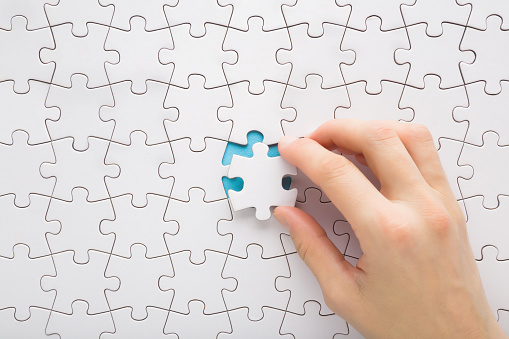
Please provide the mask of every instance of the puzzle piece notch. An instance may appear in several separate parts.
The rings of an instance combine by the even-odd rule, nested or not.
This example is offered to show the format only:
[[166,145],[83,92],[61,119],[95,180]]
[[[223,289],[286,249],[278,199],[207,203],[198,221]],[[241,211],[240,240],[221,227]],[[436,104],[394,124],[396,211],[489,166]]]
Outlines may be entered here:
[[56,339],[62,338],[55,334],[51,335],[47,335],[45,330],[50,316],[51,310],[34,307],[30,307],[30,318],[24,321],[18,321],[14,315],[16,309],[12,308],[5,309],[0,311],[0,322],[2,326],[0,330],[0,336],[8,338],[16,338],[49,339],[47,338]]
[[415,24],[422,23],[426,23],[426,34],[431,37],[437,37],[443,34],[443,27],[445,23],[452,23],[462,26],[466,25],[470,15],[470,10],[468,5],[461,5],[455,0],[416,0],[414,4],[402,4],[401,9],[406,25],[411,26]]
[[166,97],[164,101],[164,106],[169,108],[169,110],[175,118],[165,120],[164,124],[169,137],[171,141],[177,140],[187,137],[191,138],[190,148],[193,151],[199,152],[204,150],[206,146],[205,140],[207,137],[227,141],[229,137],[234,124],[222,121],[218,117],[219,112],[224,108],[231,109],[233,106],[231,95],[228,86],[222,86],[210,89],[205,88],[206,79],[201,75],[189,75],[189,88],[182,88],[175,86],[170,86]]
[[502,29],[509,30],[509,5],[506,1],[490,0],[456,0],[459,5],[470,5],[472,9],[467,25],[467,26],[482,30],[485,30],[487,26],[487,18],[493,15],[499,16],[503,21],[502,25]]
[[281,6],[294,4],[297,0],[265,0],[253,1],[231,0],[218,0],[220,6],[233,5],[233,11],[229,26],[238,30],[247,31],[250,27],[249,20],[254,17],[263,18],[263,30],[268,31],[280,29],[286,27],[286,25]]
[[113,51],[117,53],[119,57],[119,61],[115,62],[106,62],[105,67],[110,83],[115,83],[128,80],[131,81],[131,89],[134,94],[142,94],[147,92],[147,83],[149,80],[156,81],[163,83],[169,83],[174,69],[174,65],[160,62],[159,55],[161,50],[170,50],[174,49],[172,36],[169,28],[152,31],[147,31],[147,23],[145,18],[137,16],[130,18],[130,25],[129,30],[125,31],[120,29],[111,29],[108,34],[104,47],[105,51]]
[[290,334],[284,335],[280,335],[280,328],[286,313],[283,311],[268,307],[263,307],[262,309],[263,319],[253,321],[248,317],[249,309],[244,307],[229,311],[229,315],[231,320],[232,332],[230,333],[220,333],[217,338],[222,339],[234,338],[239,339],[252,338],[254,334],[258,338],[282,338],[289,339],[293,337]]
[[[147,247],[142,244],[135,244],[131,246],[131,255],[127,258],[112,256],[109,261],[105,273],[105,278],[115,278],[120,281],[120,285],[118,289],[104,291],[109,305],[112,309],[118,309],[126,307],[132,307],[132,319],[139,320],[145,319],[148,315],[147,310],[149,306],[168,310],[172,302],[174,291],[170,290],[161,290],[159,287],[159,282],[162,277],[173,277],[174,273],[169,255],[149,259],[146,255],[147,253]],[[143,294],[138,292],[143,290]]]
[[15,309],[14,317],[19,321],[23,321],[29,319],[31,315],[30,307],[39,307],[47,309],[52,309],[52,305],[55,298],[55,293],[47,293],[41,289],[40,281],[42,276],[49,274],[55,274],[55,268],[50,256],[43,257],[36,259],[30,258],[30,248],[26,245],[22,244],[18,244],[13,247],[13,258],[0,257],[0,271],[2,278],[0,281],[0,309],[12,307]]
[[130,21],[133,17],[137,16],[145,18],[147,24],[146,31],[153,31],[168,27],[168,23],[164,11],[164,6],[176,6],[179,0],[153,0],[144,2],[140,2],[135,0],[99,0],[99,4],[102,6],[114,5],[115,10],[111,24],[112,27],[126,31],[129,30],[130,25]]
[[[45,64],[39,57],[40,49],[50,48],[54,48],[54,42],[51,29],[47,28],[31,31],[27,29],[28,24],[26,18],[21,16],[15,16],[11,18],[12,25],[6,30],[0,29],[0,38],[3,52],[0,56],[0,81],[10,80],[14,82],[13,89],[18,94],[28,93],[30,89],[29,80],[35,80],[50,83],[55,69],[54,66]],[[25,67],[20,67],[16,65],[22,65]]]
[[72,30],[73,35],[80,37],[85,37],[88,33],[88,29],[87,24],[92,23],[103,24],[101,25],[109,26],[113,16],[114,6],[101,6],[97,0],[84,0],[80,1],[64,0],[58,0],[56,5],[46,4],[44,8],[52,27],[66,23],[71,23],[73,27]]
[[48,27],[49,23],[47,19],[45,11],[46,5],[57,5],[60,0],[17,0],[15,1],[2,1],[0,13],[0,30],[9,30],[11,27],[12,18],[16,16],[22,16],[26,18],[27,24],[26,26],[28,30],[35,30]]
[[47,325],[46,331],[52,335],[57,335],[61,338],[71,338],[75,337],[77,332],[84,337],[89,338],[99,337],[106,333],[113,333],[115,330],[115,326],[111,314],[108,312],[96,314],[92,315],[88,313],[89,309],[89,303],[85,300],[74,300],[71,306],[72,310],[71,314],[65,314],[57,312],[52,312]]
[[114,127],[113,121],[107,122],[101,120],[98,114],[99,110],[104,107],[113,107],[114,103],[113,95],[109,87],[102,87],[91,89],[88,86],[89,81],[86,75],[80,74],[73,74],[71,77],[71,87],[68,88],[52,85],[49,89],[45,103],[46,107],[59,109],[60,113],[58,119],[49,120],[46,124],[50,135],[53,140],[69,137],[73,137],[73,148],[78,151],[84,151],[88,149],[89,145],[88,141],[90,137],[95,137],[107,140],[111,138]]
[[229,86],[233,100],[233,105],[230,107],[222,107],[218,109],[218,119],[222,121],[232,120],[233,126],[229,141],[237,144],[248,145],[247,135],[252,131],[257,131],[262,134],[264,143],[269,145],[276,144],[283,135],[283,131],[281,126],[281,122],[286,120],[290,121],[296,119],[296,112],[291,108],[281,108],[281,101],[287,88],[285,84],[269,81],[264,82],[265,90],[260,94],[253,94],[249,92],[249,82],[244,81]]
[[346,322],[334,314],[324,316],[321,312],[321,305],[315,301],[309,301],[304,304],[305,312],[303,315],[298,315],[291,313],[286,313],[285,318],[281,327],[281,333],[293,334],[295,339],[314,338],[335,338],[337,334],[346,335],[349,333],[349,328]]
[[165,6],[164,9],[170,27],[186,24],[190,24],[190,35],[197,38],[202,37],[206,34],[206,24],[209,23],[227,27],[234,9],[232,5],[221,5],[216,1],[185,0],[179,0],[175,6]]
[[401,9],[401,5],[410,5],[414,4],[416,0],[388,0],[384,1],[372,0],[337,0],[336,3],[340,6],[350,5],[352,9],[347,25],[349,27],[361,31],[367,31],[368,27],[367,21],[374,16],[378,16],[382,24],[380,29],[387,31],[406,27],[402,16]]
[[227,312],[221,312],[213,314],[205,314],[205,305],[202,301],[196,300],[191,300],[188,305],[190,311],[186,314],[183,314],[175,312],[170,312],[164,330],[165,333],[170,333],[175,335],[179,338],[215,338],[222,333],[231,333],[232,330],[228,314]]
[[263,317],[263,307],[266,306],[281,310],[285,309],[290,296],[290,292],[281,292],[275,289],[275,282],[278,276],[289,276],[290,273],[286,257],[277,257],[270,259],[263,259],[263,248],[258,245],[249,245],[247,249],[248,257],[245,259],[229,256],[225,265],[223,275],[229,277],[235,277],[238,283],[237,288],[233,291],[223,291],[224,300],[229,310],[244,307],[249,308],[248,315],[249,319],[254,320],[261,320]]
[[168,250],[165,243],[164,235],[168,233],[174,233],[178,231],[177,227],[171,223],[162,219],[168,204],[168,198],[151,194],[147,195],[147,205],[143,207],[135,207],[132,203],[132,195],[127,194],[112,199],[113,207],[115,211],[115,220],[103,220],[99,228],[103,234],[112,234],[116,237],[111,254],[126,258],[130,257],[132,244],[144,244],[147,248],[147,258],[150,259],[169,254]]
[[229,204],[227,199],[223,199],[211,202],[205,202],[205,190],[198,188],[191,188],[189,192],[190,201],[186,202],[172,199],[169,203],[163,220],[173,221],[178,231],[164,236],[170,253],[174,253],[184,251],[191,251],[190,259],[193,264],[203,264],[206,258],[205,251],[209,250],[223,253],[227,253],[232,240],[218,233],[218,223],[222,220],[228,220],[232,218]]
[[241,192],[229,191],[230,199],[234,211],[238,211],[253,206],[256,210],[256,217],[260,220],[268,220],[271,216],[270,206],[294,206],[297,195],[297,190],[285,190],[282,186],[282,178],[288,175],[297,175],[297,169],[288,163],[281,157],[272,158],[268,157],[268,146],[262,143],[258,143],[253,146],[253,157],[248,159],[234,154],[228,173],[229,178],[241,177],[244,181],[244,187]]
[[115,325],[115,333],[106,333],[100,336],[103,338],[140,338],[167,339],[170,337],[163,333],[163,329],[168,315],[168,311],[154,307],[147,307],[147,312],[148,316],[142,320],[136,320],[131,317],[132,309],[133,308],[127,307],[115,310],[111,312]]
[[483,31],[467,28],[461,41],[460,50],[465,51],[470,51],[476,54],[475,61],[471,63],[461,63],[460,66],[465,83],[472,83],[478,81],[485,81],[486,85],[485,90],[487,94],[498,94],[502,91],[501,82],[509,80],[509,43],[509,30],[502,30],[502,19],[495,15],[487,18],[487,28]]
[[455,140],[443,138],[439,138],[439,149],[438,154],[445,172],[451,188],[457,200],[464,199],[459,186],[459,178],[470,179],[474,176],[473,166],[463,166],[459,165],[459,159],[464,146],[463,142]]
[[345,27],[350,16],[351,6],[339,6],[336,0],[299,0],[290,5],[283,5],[282,8],[287,26],[293,26],[301,24],[308,24],[308,35],[311,37],[318,37],[324,35],[324,26],[327,24],[332,24]]

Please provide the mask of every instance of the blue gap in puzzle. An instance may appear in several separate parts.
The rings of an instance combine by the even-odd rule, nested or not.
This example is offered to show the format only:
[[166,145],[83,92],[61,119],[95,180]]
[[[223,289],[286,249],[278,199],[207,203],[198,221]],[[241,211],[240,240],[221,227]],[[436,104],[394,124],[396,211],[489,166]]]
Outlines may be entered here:
[[[248,145],[242,145],[231,142],[228,143],[221,163],[226,166],[231,164],[231,161],[234,154],[241,156],[250,158],[253,156],[252,147],[254,144],[263,141],[263,136],[260,132],[252,131],[247,134]],[[229,190],[241,191],[244,185],[242,178],[235,178],[231,179],[227,177],[222,178],[223,185],[227,195]],[[268,155],[270,157],[276,157],[280,156],[277,145],[270,145]],[[285,177],[282,181],[283,188],[289,191],[291,184],[291,177]]]

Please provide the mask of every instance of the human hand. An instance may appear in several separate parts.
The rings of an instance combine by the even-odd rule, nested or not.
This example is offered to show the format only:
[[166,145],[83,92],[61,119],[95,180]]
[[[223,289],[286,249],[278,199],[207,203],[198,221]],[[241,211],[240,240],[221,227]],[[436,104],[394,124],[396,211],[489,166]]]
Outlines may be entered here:
[[[328,307],[368,338],[506,338],[489,307],[469,242],[464,215],[451,190],[441,165],[431,134],[424,126],[395,122],[366,122],[354,120],[335,120],[325,123],[307,138],[297,139],[289,137],[282,138],[279,145],[280,154],[289,162],[299,168],[319,186],[350,223],[360,243],[363,254],[355,267],[348,262],[329,239],[321,226],[310,216],[296,207],[277,207],[273,215],[289,230],[298,252],[318,280]],[[343,156],[331,152],[332,148],[346,154],[355,154],[358,161],[369,166],[382,185],[379,192],[354,165]]]

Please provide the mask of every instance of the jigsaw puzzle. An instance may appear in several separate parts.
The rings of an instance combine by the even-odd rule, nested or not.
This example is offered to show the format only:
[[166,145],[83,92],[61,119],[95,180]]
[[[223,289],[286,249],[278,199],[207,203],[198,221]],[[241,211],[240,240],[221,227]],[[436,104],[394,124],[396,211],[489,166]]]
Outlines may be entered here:
[[[363,252],[348,222],[314,183],[279,157],[274,146],[282,135],[305,136],[325,121],[336,118],[385,119],[424,124],[430,129],[456,198],[464,210],[473,249],[492,310],[509,335],[509,247],[508,243],[509,151],[509,6],[506,0],[148,0],[0,0],[0,293],[0,337],[5,338],[268,338],[362,338],[360,334],[327,307],[317,282],[297,254],[288,232],[270,215],[274,205],[295,205],[314,216],[349,262],[355,264]],[[368,169],[358,164],[375,186],[380,186]]]

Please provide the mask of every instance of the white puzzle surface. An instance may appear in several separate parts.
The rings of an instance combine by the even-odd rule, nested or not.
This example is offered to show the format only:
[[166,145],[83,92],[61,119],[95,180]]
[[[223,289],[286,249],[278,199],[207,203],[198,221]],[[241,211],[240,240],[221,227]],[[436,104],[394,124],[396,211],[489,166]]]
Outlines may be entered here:
[[[430,129],[453,190],[466,215],[469,235],[491,307],[505,330],[509,332],[509,200],[509,4],[502,0],[83,0],[0,0],[0,337],[5,338],[301,338],[306,339],[361,338],[361,334],[327,308],[317,282],[300,259],[286,230],[270,215],[274,205],[296,205],[314,216],[353,265],[363,253],[348,222],[314,183],[276,155],[274,144],[284,135],[303,137],[325,121],[336,118],[385,119],[424,124]],[[368,168],[360,168],[378,186]]]

